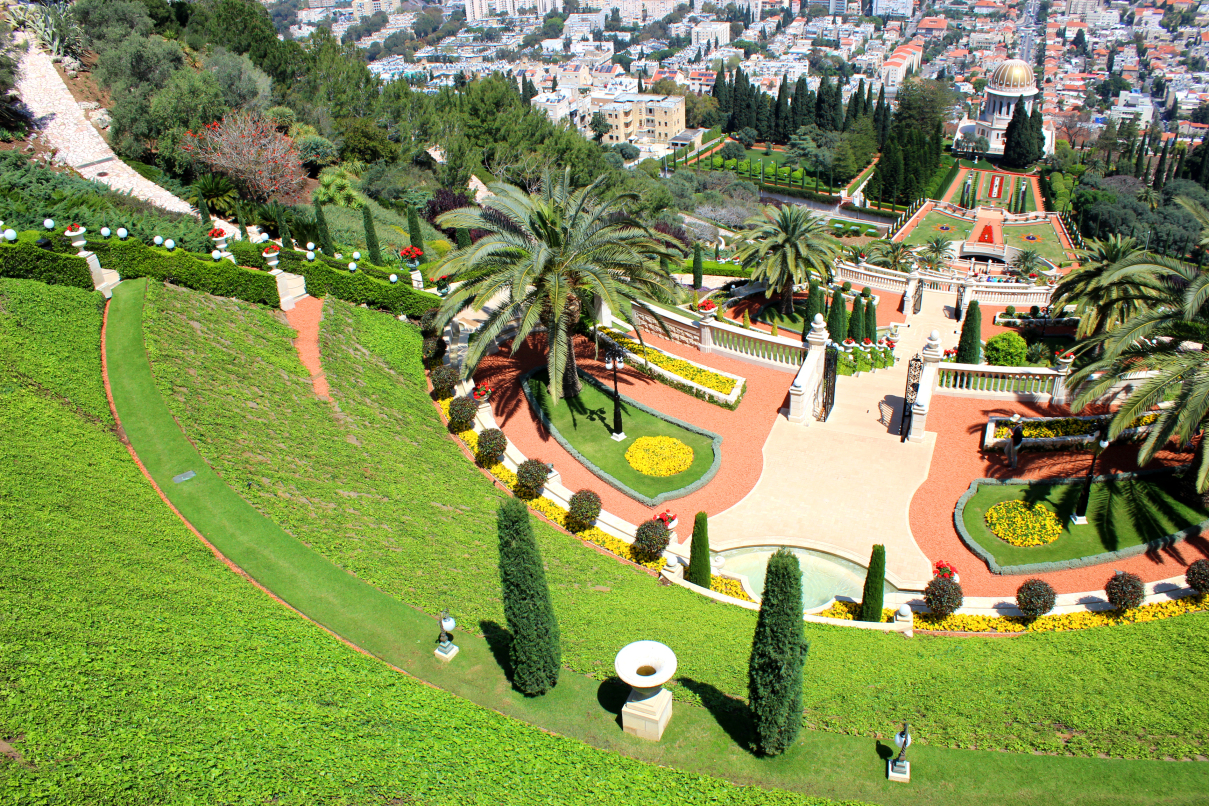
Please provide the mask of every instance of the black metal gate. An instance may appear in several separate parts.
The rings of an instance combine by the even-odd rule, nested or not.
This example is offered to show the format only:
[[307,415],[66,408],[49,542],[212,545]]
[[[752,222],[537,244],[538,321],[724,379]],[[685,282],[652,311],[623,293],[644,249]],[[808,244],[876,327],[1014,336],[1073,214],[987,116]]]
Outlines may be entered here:
[[965,284],[958,286],[955,311],[955,321],[961,321],[964,310],[965,297],[967,289]]
[[900,443],[907,440],[910,430],[913,414],[913,406],[917,398],[923,366],[923,361],[918,353],[908,363],[908,368],[906,384],[904,395],[904,403],[900,425]]
[[822,422],[826,422],[834,404],[839,348],[835,345],[828,345],[824,356],[823,373],[823,378],[819,388],[821,399],[818,410],[817,419]]
[[913,314],[919,314],[923,306],[924,284],[922,279],[917,279],[913,300]]

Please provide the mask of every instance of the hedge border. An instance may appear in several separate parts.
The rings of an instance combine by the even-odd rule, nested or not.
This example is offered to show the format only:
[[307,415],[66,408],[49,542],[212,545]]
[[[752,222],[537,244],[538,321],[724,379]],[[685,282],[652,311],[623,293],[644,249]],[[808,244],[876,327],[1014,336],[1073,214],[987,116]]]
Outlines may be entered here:
[[16,243],[0,242],[0,277],[18,279],[34,280],[48,284],[76,287],[90,292],[95,290],[90,270],[85,260],[75,255],[64,254],[37,246],[35,242],[43,233],[28,231],[19,234]]
[[171,251],[130,238],[122,240],[112,237],[89,242],[88,248],[96,254],[103,268],[116,271],[123,281],[147,277],[163,282],[170,278],[174,284],[213,295],[239,299],[256,304],[279,307],[280,299],[275,277],[265,272],[243,267],[224,259],[218,261],[179,249]]
[[[1059,561],[1000,566],[991,553],[973,539],[964,526],[963,518],[965,506],[981,485],[996,486],[1038,484],[1073,484],[1085,482],[1085,478],[1035,479],[997,479],[981,478],[973,480],[969,487],[959,498],[954,511],[954,523],[960,537],[967,548],[985,562],[992,573],[999,575],[1024,575],[1082,568],[1124,559],[1171,547],[1189,538],[1197,536],[1209,525],[1208,519],[1163,537],[1139,545],[1104,553]],[[1093,477],[1093,483],[1135,478],[1169,472],[1188,465],[1097,476]]]
[[[723,438],[719,435],[650,408],[624,395],[620,397],[625,403],[665,421],[670,422],[695,433],[711,438],[714,457],[712,464],[702,476],[687,486],[651,497],[639,493],[604,471],[577,451],[561,434],[535,400],[529,382],[534,375],[545,370],[543,365],[528,370],[521,378],[522,389],[530,406],[542,424],[568,453],[598,477],[616,489],[648,506],[657,506],[667,501],[688,495],[702,488],[714,478],[721,464],[721,445]],[[578,377],[592,386],[607,393],[611,391],[597,379],[581,370],[577,370]]]

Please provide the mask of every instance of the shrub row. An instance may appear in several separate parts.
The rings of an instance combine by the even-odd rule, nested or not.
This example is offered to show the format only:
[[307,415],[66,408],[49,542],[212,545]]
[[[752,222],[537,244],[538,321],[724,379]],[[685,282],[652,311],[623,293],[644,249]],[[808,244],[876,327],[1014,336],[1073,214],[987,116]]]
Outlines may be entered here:
[[124,241],[113,238],[107,240],[89,241],[88,248],[97,254],[102,267],[116,271],[124,280],[148,277],[161,281],[170,279],[174,284],[217,296],[237,298],[250,302],[277,307],[280,302],[275,278],[265,273],[237,266],[226,260],[214,261],[208,257],[204,260],[198,256],[180,249],[171,251],[130,239]]
[[33,232],[22,232],[14,244],[0,243],[0,277],[34,280],[53,285],[63,285],[92,291],[94,287],[89,268],[84,260],[73,255],[60,254],[34,245],[40,234]]

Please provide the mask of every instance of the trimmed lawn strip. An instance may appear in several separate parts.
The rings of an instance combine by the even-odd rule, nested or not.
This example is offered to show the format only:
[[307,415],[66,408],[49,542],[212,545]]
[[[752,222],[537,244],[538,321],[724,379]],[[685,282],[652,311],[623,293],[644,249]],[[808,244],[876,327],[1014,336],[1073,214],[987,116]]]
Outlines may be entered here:
[[[913,229],[904,242],[910,245],[924,244],[933,237],[941,236],[954,241],[963,241],[968,239],[973,228],[973,222],[958,218],[937,210],[931,210],[924,217]],[[935,229],[941,225],[947,225],[952,228],[946,232]]]
[[[1056,264],[1067,259],[1065,252],[1049,220],[1038,224],[1022,225],[1005,224],[1002,228],[1005,244],[1022,249],[1034,249],[1043,257]],[[1034,242],[1026,241],[1025,237],[1030,234],[1034,235],[1039,239]]]
[[[623,395],[621,403],[622,424],[627,439],[621,442],[612,439],[614,401],[611,395],[583,380],[581,394],[575,398],[566,399],[555,405],[551,402],[546,371],[541,369],[529,379],[528,385],[535,401],[552,425],[572,447],[600,469],[629,489],[652,499],[664,494],[681,490],[700,480],[714,464],[713,438],[690,430],[641,409]],[[644,475],[630,465],[624,454],[642,436],[664,436],[678,439],[694,451],[692,463],[686,470],[671,476],[655,477]]]
[[[1188,507],[1168,493],[1169,479],[1159,476],[1093,483],[1088,509],[1088,525],[1074,525],[1069,522],[1083,488],[1083,482],[1069,484],[981,485],[967,503],[963,513],[963,521],[969,534],[995,557],[1000,565],[1054,562],[1105,553],[1143,544],[1163,537],[1209,518],[1209,514]],[[994,505],[1007,500],[1023,500],[1031,505],[1041,503],[1056,514],[1063,525],[1063,533],[1057,540],[1044,546],[1024,547],[1013,546],[995,536],[985,524],[985,512]]]
[[[874,739],[806,732],[793,751],[777,759],[761,759],[735,749],[734,742],[744,736],[742,706],[707,684],[682,677],[679,684],[697,689],[710,709],[679,708],[661,743],[644,743],[619,731],[615,715],[627,691],[613,682],[598,683],[567,673],[552,694],[534,700],[518,696],[506,683],[486,641],[458,632],[463,655],[447,666],[432,659],[433,620],[393,601],[366,614],[383,620],[344,634],[385,659],[476,701],[555,730],[647,760],[730,775],[739,780],[810,790],[817,794],[868,798],[884,804],[999,804],[1006,798],[1025,804],[1161,803],[1194,804],[1201,796],[1202,772],[1197,765],[1019,755],[918,746],[911,751],[918,772],[914,787],[902,788],[885,781],[883,756],[888,744]],[[614,762],[618,770],[606,780],[586,765],[578,744],[565,743],[536,761],[526,747],[526,780],[537,781],[558,798],[564,779],[548,769],[556,760],[576,766],[572,791],[560,795],[570,801],[582,794],[587,802],[617,802],[624,781],[649,790],[655,783],[634,777],[645,769]],[[730,789],[712,781],[661,770],[661,784],[687,802],[697,802],[696,789],[711,785],[725,788],[711,795],[726,803],[817,803],[785,793]],[[930,647],[948,654],[970,643],[921,638],[911,643],[896,636],[875,636],[881,648],[914,654]],[[814,654],[838,651],[850,673],[857,671],[851,651],[836,644],[855,631],[826,628],[811,630]],[[343,613],[355,617],[362,606],[344,610],[340,595],[355,592],[360,598],[375,590],[355,581],[330,586],[321,604],[331,616]],[[866,692],[887,706],[898,700],[902,684],[883,668],[879,652],[871,658],[887,688]],[[516,724],[503,720],[488,735],[495,746],[522,750],[508,728]],[[363,695],[374,675],[361,670],[351,652],[339,668],[351,670]],[[474,758],[475,746],[461,729],[458,742],[439,742],[462,758]],[[109,348],[126,352],[124,370],[136,370],[131,341]],[[1028,646],[1028,638],[1007,642],[977,641],[984,646]],[[728,609],[710,602],[705,608],[720,616]],[[434,691],[423,699],[456,703]],[[139,419],[148,416],[145,405],[128,413]],[[141,390],[154,392],[147,372]],[[383,734],[398,748],[397,731]],[[296,651],[293,642],[282,642],[291,656]],[[701,601],[689,593],[680,603]],[[484,776],[471,774],[462,777],[477,782]],[[492,802],[504,802],[505,787]],[[172,422],[164,410],[156,420]],[[181,487],[165,488],[174,497]],[[1155,638],[1174,634],[1168,629]]]
[[[502,623],[493,516],[502,494],[486,481],[446,435],[429,396],[406,372],[418,362],[411,349],[399,357],[376,356],[365,345],[398,340],[418,347],[418,333],[388,315],[332,300],[325,302],[321,338],[324,366],[338,410],[315,399],[278,313],[173,287],[154,286],[149,292],[146,337],[157,383],[169,408],[209,462],[262,512],[329,559],[408,604],[434,614],[448,606],[468,630],[482,633],[486,622]],[[1185,617],[1164,622],[1013,639],[905,640],[849,629],[806,626],[813,643],[803,697],[805,725],[839,734],[884,737],[888,723],[910,721],[923,745],[1130,757],[1194,757],[1206,750],[1206,724],[1197,709],[1171,708],[1171,691],[1192,702],[1209,694],[1209,679],[1185,670],[1209,660],[1209,618]],[[669,688],[679,701],[699,704],[718,696],[743,697],[755,613],[711,602],[678,587],[660,587],[646,574],[587,548],[581,542],[540,523],[536,530],[563,636],[564,665],[601,681],[610,678],[616,649],[637,638],[656,636],[677,651],[681,679]],[[1183,662],[1169,663],[1173,642],[1183,648]]]

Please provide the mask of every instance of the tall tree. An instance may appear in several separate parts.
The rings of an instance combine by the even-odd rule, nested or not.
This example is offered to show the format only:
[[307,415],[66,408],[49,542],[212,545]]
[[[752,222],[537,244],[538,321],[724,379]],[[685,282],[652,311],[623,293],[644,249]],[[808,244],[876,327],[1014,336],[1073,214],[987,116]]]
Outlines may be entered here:
[[862,343],[865,337],[864,330],[864,306],[862,297],[858,296],[853,299],[851,314],[850,312],[847,333],[847,338],[851,339],[858,344]]
[[1015,106],[1012,117],[1005,132],[1004,159],[1005,163],[1012,167],[1021,168],[1031,164],[1033,151],[1031,125],[1023,103],[1019,102]]
[[1147,148],[1147,143],[1148,133],[1143,135],[1141,143],[1137,150],[1136,155],[1133,174],[1134,178],[1141,178],[1143,167],[1143,161]]
[[826,313],[826,299],[822,288],[816,280],[811,280],[805,311],[802,336],[804,342],[811,330],[816,315]]
[[1152,182],[1155,188],[1161,190],[1164,184],[1164,175],[1168,158],[1169,141],[1165,141],[1163,145],[1153,177]]
[[1041,108],[1041,104],[1039,100],[1035,100],[1033,104],[1033,109],[1030,118],[1030,127],[1031,141],[1033,148],[1031,154],[1032,158],[1031,162],[1035,162],[1042,159],[1045,156],[1043,122]]
[[363,228],[364,228],[369,262],[376,266],[383,266],[384,262],[381,255],[380,244],[377,237],[370,204],[367,203],[362,206],[363,216]]
[[561,663],[560,634],[549,592],[539,548],[533,535],[527,506],[519,498],[509,497],[500,506],[497,517],[497,529],[499,541],[499,568],[504,612],[511,637],[509,649],[513,685],[528,697],[544,694],[557,684]]
[[981,360],[981,314],[978,300],[970,302],[965,314],[962,328],[957,349],[956,359],[958,363],[978,365]]
[[858,620],[868,622],[881,622],[884,599],[885,573],[885,546],[876,543],[873,547],[864,585]]
[[712,573],[708,529],[708,515],[704,512],[698,512],[695,517],[690,548],[690,560],[687,575],[687,581],[707,589],[711,588]]
[[773,116],[774,122],[774,140],[779,143],[787,143],[790,135],[791,117],[789,107],[789,93],[787,77],[783,77],[780,85]]
[[809,208],[796,205],[786,205],[780,208],[767,206],[745,223],[752,228],[747,234],[747,241],[735,255],[745,267],[752,269],[752,280],[763,281],[769,289],[780,289],[780,312],[787,316],[792,310],[794,284],[804,283],[814,278],[827,282],[831,281],[833,262],[838,250],[835,239],[825,229],[824,220],[815,216]]
[[[422,236],[422,232],[417,211],[413,205],[407,204],[407,215],[409,235],[409,244],[424,252],[424,244]],[[423,259],[423,253],[420,258]]]
[[324,254],[330,257],[334,255],[334,246],[321,202],[316,197],[313,201],[315,213],[316,226],[320,242],[320,246]]
[[876,307],[874,299],[871,297],[866,299],[864,308],[865,318],[864,337],[876,342],[878,337],[877,324]]
[[699,289],[703,287],[703,267],[701,246],[698,241],[694,246],[693,261],[692,268],[694,289]]
[[752,716],[756,749],[766,756],[780,755],[791,747],[799,734],[802,723],[802,676],[809,645],[804,635],[802,613],[801,567],[795,555],[782,547],[769,558],[766,570],[764,590],[749,660],[749,705]]
[[840,289],[836,288],[833,293],[826,321],[828,335],[831,340],[838,343],[843,341],[847,337],[848,319],[848,314],[845,297]]

